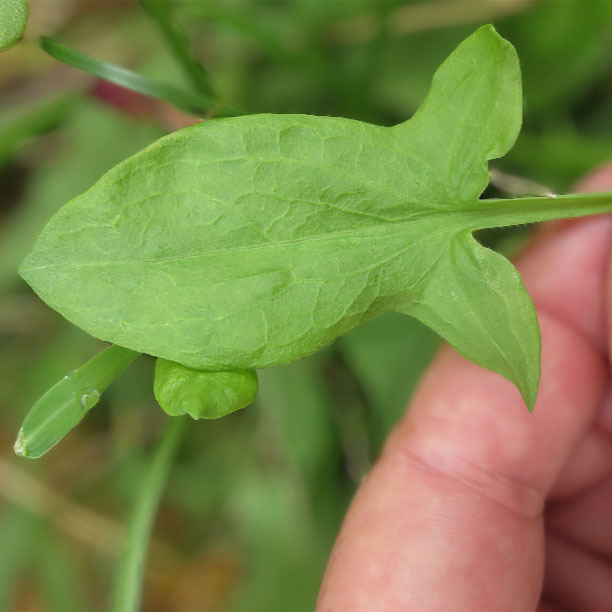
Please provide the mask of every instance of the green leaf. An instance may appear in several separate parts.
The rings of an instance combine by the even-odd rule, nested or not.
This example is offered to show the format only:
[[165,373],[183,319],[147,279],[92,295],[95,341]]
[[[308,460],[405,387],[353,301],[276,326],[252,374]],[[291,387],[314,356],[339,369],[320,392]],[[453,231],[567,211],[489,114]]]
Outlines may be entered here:
[[487,160],[501,157],[511,148],[520,131],[522,102],[519,64],[513,47],[498,35],[491,26],[484,26],[462,43],[436,72],[427,99],[412,119],[394,128],[403,142],[408,143],[415,157],[414,163],[420,165],[420,180],[426,179],[432,191],[430,197],[442,203],[474,202],[488,184]]
[[111,382],[137,357],[138,353],[116,346],[111,346],[99,354],[77,370],[67,375],[42,396],[28,413],[19,432],[14,448],[16,454],[30,458],[36,458],[46,453],[70,432],[99,401],[101,395]]
[[52,218],[21,267],[21,275],[50,306],[96,337],[200,370],[230,370],[268,367],[304,357],[366,320],[389,310],[413,315],[445,337],[461,354],[515,382],[530,409],[537,393],[540,342],[535,310],[514,268],[505,259],[477,244],[470,234],[473,230],[612,210],[612,198],[606,195],[500,200],[478,200],[488,181],[487,160],[503,155],[513,143],[520,127],[520,72],[514,49],[487,25],[462,42],[437,71],[427,101],[412,119],[391,129],[339,118],[292,115],[262,115],[210,121],[171,134],[113,169],[90,190],[66,205]]
[[132,71],[94,58],[69,48],[48,37],[40,37],[41,48],[57,59],[76,68],[120,86],[153,98],[165,100],[185,112],[198,116],[203,116],[215,106],[216,102],[213,98],[177,88],[167,84],[155,82]]
[[156,363],[154,389],[155,395],[161,407],[171,416],[175,416],[187,414],[194,419],[215,419],[245,407],[253,402],[257,393],[257,377],[254,370],[245,370],[212,372],[191,369],[178,363],[159,358]]
[[29,11],[28,0],[1,0],[0,5],[0,51],[6,50],[15,45],[23,36],[27,23]]
[[500,255],[479,245],[469,231],[456,234],[450,241],[439,245],[439,256],[428,272],[427,283],[418,302],[408,305],[403,311],[416,317],[451,343],[466,357],[476,363],[501,374],[518,387],[527,405],[532,407],[535,402],[540,372],[540,338],[536,313],[530,298],[524,288],[518,273],[509,261]]

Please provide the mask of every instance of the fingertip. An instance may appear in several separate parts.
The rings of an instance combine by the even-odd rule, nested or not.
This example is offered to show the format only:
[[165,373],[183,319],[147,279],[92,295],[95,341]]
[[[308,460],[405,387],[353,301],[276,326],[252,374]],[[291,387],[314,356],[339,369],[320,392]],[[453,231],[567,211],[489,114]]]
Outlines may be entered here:
[[580,220],[564,226],[536,241],[517,259],[516,264],[524,283],[538,310],[550,313],[584,335],[602,351],[607,351],[606,296],[608,289],[610,246],[612,242],[612,215],[601,215]]

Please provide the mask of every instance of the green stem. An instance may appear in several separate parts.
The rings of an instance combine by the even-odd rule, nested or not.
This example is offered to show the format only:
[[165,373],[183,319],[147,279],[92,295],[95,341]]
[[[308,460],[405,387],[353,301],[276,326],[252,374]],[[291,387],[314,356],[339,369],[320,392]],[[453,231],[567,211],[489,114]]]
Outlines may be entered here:
[[154,518],[172,462],[186,423],[186,419],[174,416],[168,424],[153,453],[145,474],[135,494],[135,499],[128,521],[123,551],[117,569],[110,607],[113,612],[135,612],[139,607],[144,564]]
[[496,227],[501,227],[559,219],[601,214],[612,213],[612,193],[575,194],[543,197],[530,197],[511,199],[494,199],[482,200],[469,209],[465,210],[468,220],[469,228],[474,229],[482,229]]

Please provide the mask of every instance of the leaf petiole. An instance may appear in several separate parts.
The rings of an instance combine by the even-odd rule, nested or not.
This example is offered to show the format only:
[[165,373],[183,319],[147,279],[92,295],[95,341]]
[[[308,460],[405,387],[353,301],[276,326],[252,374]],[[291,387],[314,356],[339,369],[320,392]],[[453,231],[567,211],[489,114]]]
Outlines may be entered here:
[[487,199],[478,201],[473,207],[464,209],[468,216],[469,228],[474,230],[523,224],[560,219],[612,213],[612,192],[602,193],[553,195],[545,197],[527,197],[508,199]]

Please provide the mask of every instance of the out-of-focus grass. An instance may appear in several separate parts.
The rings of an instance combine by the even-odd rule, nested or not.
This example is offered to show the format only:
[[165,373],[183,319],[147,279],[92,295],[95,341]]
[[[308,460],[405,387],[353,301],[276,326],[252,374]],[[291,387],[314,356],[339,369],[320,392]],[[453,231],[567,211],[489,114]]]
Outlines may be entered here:
[[[18,278],[15,268],[50,215],[119,161],[188,120],[175,110],[93,84],[93,79],[49,59],[36,47],[35,34],[47,34],[94,56],[183,88],[189,85],[150,19],[135,3],[32,2],[32,22],[25,42],[0,58],[0,492],[0,610],[76,610],[105,608],[130,500],[147,467],[148,453],[165,420],[152,395],[152,360],[143,356],[108,389],[97,408],[56,449],[35,463],[12,457],[12,442],[26,411],[53,382],[97,353],[103,345],[71,326],[41,303]],[[419,376],[436,350],[438,338],[410,319],[388,315],[377,318],[309,359],[260,372],[261,392],[255,405],[219,421],[191,423],[178,451],[154,533],[144,583],[143,608],[160,610],[299,610],[312,608],[324,565],[352,493],[402,412]],[[409,117],[424,98],[433,70],[458,42],[482,22],[491,21],[519,50],[525,81],[525,128],[512,152],[495,167],[564,190],[585,170],[612,157],[612,6],[611,2],[475,0],[459,12],[446,0],[411,2],[368,0],[293,1],[187,0],[174,2],[174,16],[207,69],[212,87],[224,103],[254,112],[299,112],[344,116],[390,125]]]

